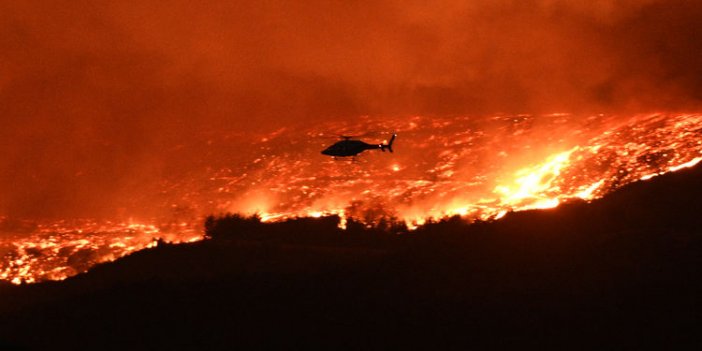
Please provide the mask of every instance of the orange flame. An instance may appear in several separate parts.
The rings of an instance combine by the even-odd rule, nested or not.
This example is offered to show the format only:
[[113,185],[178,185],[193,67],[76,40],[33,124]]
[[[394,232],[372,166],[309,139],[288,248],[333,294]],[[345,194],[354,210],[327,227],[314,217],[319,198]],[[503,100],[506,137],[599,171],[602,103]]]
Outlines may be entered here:
[[[394,154],[367,152],[354,163],[322,159],[317,152],[329,142],[317,140],[319,130],[302,130],[291,136],[277,132],[243,141],[253,146],[249,160],[232,169],[233,160],[223,159],[207,160],[207,168],[187,179],[165,179],[163,188],[174,194],[163,207],[174,210],[171,218],[139,222],[105,222],[82,220],[39,223],[34,226],[11,225],[8,217],[0,217],[1,241],[0,279],[17,284],[62,279],[83,272],[96,264],[113,260],[136,251],[155,246],[160,242],[189,242],[202,239],[201,220],[205,215],[221,212],[258,213],[264,222],[300,217],[340,216],[340,228],[345,228],[349,217],[370,223],[384,217],[404,221],[410,230],[422,225],[430,218],[458,215],[470,219],[499,219],[511,211],[554,207],[573,199],[594,200],[628,183],[694,166],[702,161],[702,114],[634,116],[626,119],[600,116],[578,119],[565,113],[546,116],[498,116],[477,122],[470,118],[441,119],[420,117],[376,120],[368,117],[361,124],[364,129],[400,130]],[[346,135],[359,134],[343,126],[333,134]],[[161,199],[144,202],[158,205]],[[232,142],[225,135],[222,142]]]

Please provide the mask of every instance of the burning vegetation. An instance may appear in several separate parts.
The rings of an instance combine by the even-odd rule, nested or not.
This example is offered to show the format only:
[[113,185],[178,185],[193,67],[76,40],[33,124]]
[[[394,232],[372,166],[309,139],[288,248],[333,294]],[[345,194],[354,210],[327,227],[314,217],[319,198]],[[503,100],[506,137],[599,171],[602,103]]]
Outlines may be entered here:
[[[61,279],[80,273],[99,263],[109,261],[162,242],[188,242],[203,239],[202,224],[206,215],[221,213],[258,214],[263,222],[274,222],[299,217],[339,216],[341,228],[351,222],[371,226],[381,223],[400,222],[411,230],[429,220],[458,215],[469,221],[498,219],[511,211],[554,207],[567,201],[597,199],[629,183],[692,166],[702,160],[702,114],[650,114],[627,118],[599,115],[582,118],[567,114],[542,115],[502,115],[485,118],[363,118],[361,123],[332,124],[306,129],[282,129],[268,134],[202,134],[173,149],[172,160],[194,148],[205,152],[159,182],[155,193],[129,194],[129,201],[144,207],[144,212],[155,214],[141,219],[111,219],[31,220],[2,217],[0,278],[16,284]],[[335,161],[318,154],[338,136],[369,130],[398,130],[395,153],[390,156],[382,153],[364,155],[355,162]],[[376,136],[379,142],[390,135],[379,132]]]
[[595,202],[575,201],[551,209],[508,213],[501,220],[468,222],[457,216],[430,222],[401,236],[402,226],[369,227],[349,218],[346,229],[338,228],[338,216],[309,217],[264,223],[256,216],[227,215],[210,217],[204,224],[208,240],[182,245],[162,245],[135,253],[58,284],[35,284],[0,289],[0,345],[20,345],[28,349],[71,349],[76,345],[75,330],[82,331],[79,341],[85,345],[108,345],[117,349],[176,349],[185,344],[207,349],[299,345],[338,347],[340,339],[348,346],[437,346],[437,339],[446,344],[480,348],[498,345],[568,348],[575,344],[591,346],[682,347],[700,344],[698,303],[702,285],[699,279],[702,222],[697,205],[702,194],[702,167],[698,166],[629,185]]
[[[142,1],[134,2],[71,2],[5,1],[0,3],[0,256],[3,325],[0,350],[6,339],[44,349],[76,344],[75,331],[82,330],[80,343],[135,349],[109,340],[182,346],[177,337],[196,337],[215,344],[225,336],[252,340],[264,332],[285,343],[315,331],[335,340],[326,349],[363,334],[323,332],[337,321],[383,333],[392,328],[412,347],[411,337],[461,319],[455,335],[500,336],[505,321],[529,328],[525,340],[552,339],[542,326],[577,329],[590,341],[592,332],[622,335],[647,347],[644,336],[665,335],[665,348],[678,335],[700,335],[696,315],[701,225],[697,212],[702,155],[702,3],[683,0],[633,0],[359,1]],[[344,136],[357,136],[371,145],[388,145],[395,131],[394,152],[364,152],[354,160],[336,160],[319,153]],[[571,347],[575,341],[568,331],[561,334]],[[431,335],[431,348],[444,337]],[[415,333],[406,323],[422,325]],[[201,319],[211,310],[215,319]]]

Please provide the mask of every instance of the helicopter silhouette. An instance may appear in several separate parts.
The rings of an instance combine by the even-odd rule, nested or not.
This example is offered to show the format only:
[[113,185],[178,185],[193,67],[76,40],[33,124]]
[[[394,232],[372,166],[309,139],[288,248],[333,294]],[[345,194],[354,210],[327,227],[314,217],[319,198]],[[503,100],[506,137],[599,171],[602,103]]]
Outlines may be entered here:
[[335,157],[346,157],[350,156],[354,157],[358,154],[366,150],[380,149],[383,153],[386,149],[391,152],[393,152],[392,145],[396,137],[396,133],[394,133],[387,144],[369,144],[360,140],[353,139],[349,136],[342,136],[342,140],[335,143],[322,151],[320,152],[324,155]]

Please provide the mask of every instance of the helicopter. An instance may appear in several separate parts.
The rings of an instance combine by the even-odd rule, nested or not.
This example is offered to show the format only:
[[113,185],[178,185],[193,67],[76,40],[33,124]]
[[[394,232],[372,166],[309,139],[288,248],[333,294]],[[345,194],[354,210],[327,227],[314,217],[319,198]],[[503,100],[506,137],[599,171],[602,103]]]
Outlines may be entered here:
[[393,152],[392,145],[396,137],[396,133],[394,133],[387,144],[369,144],[360,140],[353,139],[349,136],[341,136],[342,140],[335,143],[322,151],[320,152],[324,155],[335,157],[343,157],[352,156],[354,157],[358,154],[366,150],[380,149],[383,153],[386,149],[390,152]]

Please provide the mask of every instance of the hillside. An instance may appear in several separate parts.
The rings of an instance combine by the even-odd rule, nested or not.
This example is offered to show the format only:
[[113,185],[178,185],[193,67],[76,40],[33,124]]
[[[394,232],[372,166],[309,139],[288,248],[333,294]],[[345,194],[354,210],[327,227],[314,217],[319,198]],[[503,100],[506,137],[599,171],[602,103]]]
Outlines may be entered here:
[[590,203],[570,203],[551,210],[510,213],[499,221],[469,224],[457,218],[428,224],[408,234],[399,227],[386,230],[365,228],[352,222],[345,232],[336,227],[337,218],[303,219],[282,223],[264,224],[232,216],[207,224],[211,240],[185,245],[161,245],[97,267],[87,273],[64,281],[22,286],[0,286],[0,349],[225,349],[276,346],[287,349],[310,347],[372,349],[399,347],[444,349],[450,346],[477,346],[501,348],[552,347],[611,349],[653,347],[671,349],[702,347],[700,312],[702,247],[702,167],[697,167],[626,186],[603,199]]

